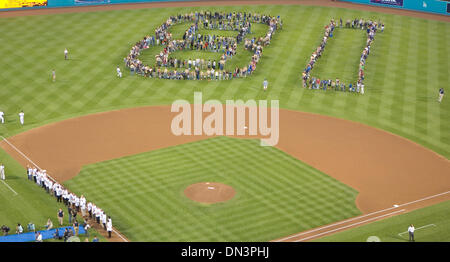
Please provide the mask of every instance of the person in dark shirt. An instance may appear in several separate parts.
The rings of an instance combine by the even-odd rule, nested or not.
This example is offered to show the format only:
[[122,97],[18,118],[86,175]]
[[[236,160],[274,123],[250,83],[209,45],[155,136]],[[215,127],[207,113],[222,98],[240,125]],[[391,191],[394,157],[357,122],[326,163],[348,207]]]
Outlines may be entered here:
[[1,229],[3,233],[4,236],[7,236],[10,230],[10,228],[8,226],[4,225],[2,225]]
[[73,223],[72,222],[72,209],[70,203],[68,206],[68,212],[69,220],[69,224]]
[[65,243],[69,237],[69,233],[68,228],[66,228],[63,235],[64,241]]

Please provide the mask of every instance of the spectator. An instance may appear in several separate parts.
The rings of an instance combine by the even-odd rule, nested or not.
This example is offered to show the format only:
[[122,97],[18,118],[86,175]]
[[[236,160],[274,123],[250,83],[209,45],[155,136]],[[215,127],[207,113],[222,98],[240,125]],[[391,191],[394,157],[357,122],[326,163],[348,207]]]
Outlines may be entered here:
[[35,232],[35,225],[31,222],[29,222],[27,226],[27,230],[30,232]]
[[99,238],[98,240],[97,236],[94,236],[93,240],[91,241],[94,242],[99,242]]
[[64,241],[65,243],[67,240],[70,236],[69,237],[69,232],[68,228],[66,228],[63,235]]
[[74,230],[75,232],[75,236],[78,236],[79,226],[79,224],[77,220],[75,218],[73,225]]
[[64,225],[63,224],[64,213],[62,209],[60,208],[58,211],[57,216],[60,226]]
[[35,240],[36,238],[35,242],[43,242],[42,235],[40,232],[36,232],[35,235]]
[[2,225],[1,229],[3,233],[4,236],[7,236],[10,230],[10,228],[8,226],[4,225]]
[[77,215],[77,211],[74,207],[74,209],[72,209],[72,214],[73,220],[76,220]]
[[62,238],[59,233],[59,229],[57,228],[56,227],[55,232],[53,235],[53,238],[59,240],[63,239]]
[[69,223],[70,225],[72,222],[72,215],[73,211],[71,207],[71,204],[68,204],[68,209]]
[[87,219],[85,219],[83,225],[82,225],[85,231],[86,236],[89,237],[89,230],[90,226]]
[[51,230],[53,228],[53,224],[50,218],[48,218],[47,222],[45,226],[45,227],[47,230]]
[[23,228],[21,224],[19,222],[16,228],[16,234],[22,234],[23,232]]

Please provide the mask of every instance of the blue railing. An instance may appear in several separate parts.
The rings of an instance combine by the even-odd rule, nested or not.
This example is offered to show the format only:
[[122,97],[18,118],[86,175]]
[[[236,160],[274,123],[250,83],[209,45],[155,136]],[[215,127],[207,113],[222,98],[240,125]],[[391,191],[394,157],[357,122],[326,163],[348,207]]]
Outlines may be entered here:
[[[35,232],[28,232],[26,233],[9,235],[5,236],[0,236],[0,242],[32,242],[36,240],[36,237]],[[51,239],[54,238],[54,235],[56,231],[56,227],[55,229],[47,230],[36,231],[36,232],[40,232],[43,240],[47,239]],[[58,234],[62,238],[66,228],[71,229],[73,233],[75,229],[71,226],[69,227],[64,227],[58,228]],[[78,234],[85,234],[85,232],[84,228],[80,226],[79,229]]]

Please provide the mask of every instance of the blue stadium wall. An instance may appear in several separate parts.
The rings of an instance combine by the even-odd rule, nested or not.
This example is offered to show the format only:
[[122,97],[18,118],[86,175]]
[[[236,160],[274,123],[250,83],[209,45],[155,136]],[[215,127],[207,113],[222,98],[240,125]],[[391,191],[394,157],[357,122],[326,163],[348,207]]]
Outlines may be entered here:
[[0,9],[0,11],[18,10],[31,9],[43,8],[66,7],[82,6],[93,5],[116,4],[123,4],[153,2],[173,2],[190,1],[188,0],[48,0],[47,6],[28,7],[18,8]]
[[395,8],[425,12],[438,14],[449,15],[450,13],[450,2],[441,0],[339,0],[345,2],[349,2],[361,4],[366,4],[375,6],[379,6]]

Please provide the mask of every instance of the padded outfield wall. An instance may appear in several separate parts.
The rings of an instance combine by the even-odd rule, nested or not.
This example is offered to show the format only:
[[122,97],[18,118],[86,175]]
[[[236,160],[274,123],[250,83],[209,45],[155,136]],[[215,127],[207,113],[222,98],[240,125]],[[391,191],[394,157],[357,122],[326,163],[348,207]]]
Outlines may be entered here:
[[175,2],[188,1],[186,0],[0,0],[0,11],[17,10],[35,8],[61,7],[65,7],[82,6],[91,5],[114,4],[122,4],[152,2]]
[[450,15],[450,0],[338,0],[344,2],[348,2],[378,6],[403,9],[423,12]]

